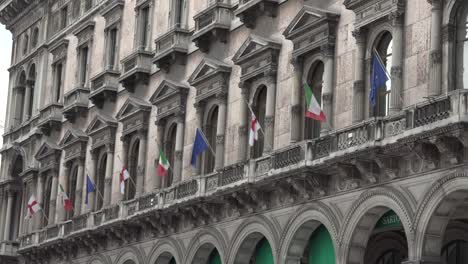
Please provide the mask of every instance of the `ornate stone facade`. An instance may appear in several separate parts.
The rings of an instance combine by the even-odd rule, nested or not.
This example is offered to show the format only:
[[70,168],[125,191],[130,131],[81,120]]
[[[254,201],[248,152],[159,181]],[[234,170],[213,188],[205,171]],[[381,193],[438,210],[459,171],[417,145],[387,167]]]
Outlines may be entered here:
[[[175,0],[168,1],[146,0],[7,0],[0,3],[0,21],[12,32],[14,42],[0,175],[0,263],[154,264],[345,263],[430,263],[462,263],[468,243],[468,96],[459,44],[465,36],[468,6],[463,0],[336,0],[328,1],[276,0],[205,1]],[[379,89],[375,107],[369,100],[373,60],[378,53],[391,81]],[[323,123],[306,118],[306,83],[326,116]],[[202,130],[210,148],[192,161],[193,142],[196,129]],[[251,145],[249,133],[253,116],[262,125],[257,140]],[[164,176],[157,173],[163,154],[170,166]],[[72,201],[73,210],[64,210],[62,189]],[[30,216],[31,196],[43,210]],[[322,258],[317,257],[318,244]]]

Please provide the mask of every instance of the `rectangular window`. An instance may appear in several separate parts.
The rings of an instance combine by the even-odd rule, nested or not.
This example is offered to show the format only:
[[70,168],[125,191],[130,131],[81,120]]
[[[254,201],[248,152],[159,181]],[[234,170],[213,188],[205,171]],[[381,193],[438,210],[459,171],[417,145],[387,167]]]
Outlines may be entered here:
[[183,14],[183,0],[176,0],[175,3],[176,7],[175,5],[175,25],[181,27],[183,20],[182,22]]
[[61,101],[62,93],[62,81],[63,67],[61,63],[59,63],[54,66],[55,81],[54,85],[55,89],[55,102],[57,102],[57,103]]
[[82,47],[80,50],[80,55],[79,53],[80,59],[79,78],[79,82],[81,86],[85,86],[87,81],[88,61],[88,47],[86,46],[87,47]]
[[113,69],[115,68],[117,52],[117,38],[118,32],[117,28],[114,28],[109,31],[109,37],[108,42],[109,40],[108,51],[108,56],[109,54],[108,61],[108,65],[109,69]]
[[65,7],[61,9],[60,14],[60,29],[62,29],[66,27],[67,26],[68,18],[68,8],[66,5]]
[[142,49],[146,49],[148,44],[149,30],[149,7],[144,7],[146,8],[141,9],[140,14],[140,20],[139,18],[140,23],[139,27],[140,31],[140,40],[139,47]]

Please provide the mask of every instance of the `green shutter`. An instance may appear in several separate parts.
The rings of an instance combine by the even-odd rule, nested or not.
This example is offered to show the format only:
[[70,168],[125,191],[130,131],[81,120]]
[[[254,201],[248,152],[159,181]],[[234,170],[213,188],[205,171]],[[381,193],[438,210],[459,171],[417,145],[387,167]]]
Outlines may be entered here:
[[309,241],[309,264],[335,264],[335,255],[333,242],[331,237],[328,231],[325,226],[321,225],[314,232],[311,237]]
[[209,259],[208,264],[222,264],[221,258],[217,250],[218,249],[214,249],[210,255]]
[[273,264],[274,262],[273,253],[272,255],[272,250],[268,241],[264,238],[263,238],[257,245],[254,257],[255,257],[255,264]]

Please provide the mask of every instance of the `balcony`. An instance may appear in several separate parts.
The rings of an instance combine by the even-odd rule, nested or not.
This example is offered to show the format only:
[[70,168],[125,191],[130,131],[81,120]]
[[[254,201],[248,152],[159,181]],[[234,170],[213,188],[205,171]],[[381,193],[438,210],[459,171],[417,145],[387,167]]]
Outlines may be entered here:
[[210,44],[218,40],[223,43],[226,43],[226,38],[229,33],[232,16],[231,5],[224,2],[228,2],[226,0],[217,1],[211,5],[205,10],[194,16],[195,24],[195,31],[191,39],[199,49],[203,52],[209,52]]
[[239,0],[239,5],[237,9],[234,13],[244,24],[248,28],[254,29],[256,25],[256,21],[260,16],[265,15],[271,17],[276,17],[278,5],[279,5],[278,0]]
[[129,91],[133,93],[138,83],[143,83],[141,84],[147,85],[151,73],[153,53],[148,51],[142,51],[140,50],[133,53],[124,59],[122,61],[123,69],[123,73],[119,80],[125,88]]
[[37,126],[45,135],[49,135],[52,130],[55,129],[60,129],[61,124],[62,120],[62,111],[63,107],[62,103],[52,103],[40,110],[40,114],[39,119]]
[[91,91],[89,95],[89,98],[92,102],[95,105],[99,108],[102,108],[105,102],[114,102],[116,97],[119,85],[118,79],[120,75],[120,72],[112,70],[106,70],[91,79]]
[[0,244],[0,260],[2,260],[4,258],[8,259],[10,257],[16,257],[17,255],[17,250],[20,244],[18,242],[14,241],[1,241]]
[[[219,211],[229,205],[229,214],[240,216],[274,208],[277,198],[296,203],[359,188],[368,188],[399,178],[436,170],[442,168],[450,168],[468,160],[463,150],[468,144],[465,139],[468,134],[468,90],[458,90],[426,102],[409,107],[397,115],[380,118],[373,118],[346,128],[336,130],[322,137],[293,144],[248,162],[229,165],[223,169],[210,174],[192,178],[168,188],[108,207],[99,211],[81,216],[22,238],[20,251],[32,253],[32,248],[38,252],[44,245],[57,247],[58,252],[69,250],[64,242],[82,237],[88,241],[90,248],[97,246],[108,237],[124,243],[137,240],[139,234],[150,232],[155,237],[169,235],[174,232],[183,232],[185,228],[190,229],[218,222]],[[190,226],[178,225],[180,218]]]
[[185,63],[189,45],[190,45],[190,31],[176,27],[175,28],[166,33],[155,40],[156,49],[155,56],[153,62],[159,68],[166,72],[169,72],[171,65],[178,64],[184,65]]
[[87,114],[89,99],[89,89],[82,87],[78,87],[64,95],[65,101],[64,107],[62,111],[64,117],[68,120],[73,123],[77,117],[85,117]]

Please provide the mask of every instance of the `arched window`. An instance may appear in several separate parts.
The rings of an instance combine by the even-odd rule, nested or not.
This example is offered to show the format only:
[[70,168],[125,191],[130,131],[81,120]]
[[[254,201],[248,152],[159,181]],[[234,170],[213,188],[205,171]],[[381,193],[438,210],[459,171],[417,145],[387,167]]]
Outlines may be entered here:
[[[218,108],[217,106],[212,108],[209,114],[204,127],[204,132],[207,138],[207,140],[209,144],[212,148],[215,148],[216,144],[217,125],[218,119]],[[206,151],[205,150],[204,159],[204,169],[203,173],[208,174],[214,171],[215,165],[215,157],[212,152],[210,150]]]
[[25,33],[23,40],[23,55],[24,55],[28,52],[29,36],[26,34]]
[[272,250],[270,245],[267,239],[263,237],[257,244],[255,248],[255,251],[251,259],[250,263],[269,264],[273,264],[274,260]]
[[62,81],[63,67],[62,63],[59,63],[55,65],[54,70],[55,78],[54,82],[55,88],[55,102],[60,102],[62,95]]
[[459,240],[455,240],[446,245],[442,250],[442,260],[446,262],[443,263],[450,264],[463,264],[468,263],[468,243],[467,241]]
[[[311,88],[314,96],[319,104],[323,103],[322,102],[322,90],[324,69],[324,65],[322,61],[317,61],[319,62],[314,63],[309,72],[307,78],[307,83]],[[304,118],[304,139],[312,139],[320,137],[321,126],[321,122],[319,121],[308,118]],[[304,107],[307,108],[307,106]],[[305,104],[305,99],[304,102]]]
[[19,124],[23,121],[24,107],[25,92],[26,82],[26,72],[22,71],[17,85],[18,89],[16,91],[16,108],[14,112],[15,123]]
[[50,211],[50,200],[52,189],[52,183],[53,177],[48,177],[46,181],[45,190],[43,198],[44,199],[43,203],[44,209],[43,222],[42,220],[43,226],[47,226],[48,224],[48,219]]
[[[392,72],[391,71],[392,63],[392,43],[393,45],[392,37],[391,33],[386,31],[380,35],[375,44],[372,54],[376,51],[382,61],[382,62],[388,73]],[[389,81],[383,87],[379,87],[377,91],[376,104],[374,110],[374,116],[385,116],[389,114],[390,101],[391,85],[391,81],[389,77]]]
[[35,65],[33,64],[30,69],[29,74],[28,80],[29,84],[30,94],[28,110],[27,109],[27,114],[29,118],[32,116],[33,107],[34,103],[34,92],[36,80],[36,74]]
[[32,34],[31,44],[32,48],[35,48],[37,46],[39,38],[39,29],[36,27],[35,27]]
[[[78,169],[78,166],[75,166],[71,172],[71,173],[68,180],[67,194],[71,202],[72,206],[76,205],[75,204],[76,196],[75,194],[77,185]],[[67,211],[66,214],[66,220],[68,220],[72,218],[74,213],[74,209],[73,211]]]
[[124,200],[130,200],[134,198],[136,193],[136,189],[135,185],[137,181],[139,156],[139,149],[140,147],[139,140],[136,140],[131,147],[130,150],[128,157],[129,163],[129,167],[130,179],[125,182],[125,191]]
[[[265,126],[266,105],[267,91],[266,86],[260,86],[257,91],[258,91],[253,104],[253,110],[255,115],[259,122],[261,127],[264,132]],[[252,158],[258,158],[263,155],[264,145],[264,135],[261,131],[258,136],[258,141],[255,142],[253,147],[251,150],[251,154]]]
[[[167,140],[165,146],[166,147],[165,151],[167,154],[167,158],[171,167],[174,163],[175,165],[175,149],[177,133],[177,125],[175,124],[173,125],[172,125],[167,136]],[[169,187],[172,185],[173,179],[173,170],[169,169],[166,176],[163,180],[163,187]]]
[[95,206],[95,210],[98,210],[102,208],[104,203],[103,199],[105,184],[105,177],[107,162],[107,155],[106,153],[102,155],[100,160],[98,164],[96,182],[96,189],[98,193],[95,196],[96,201]]

